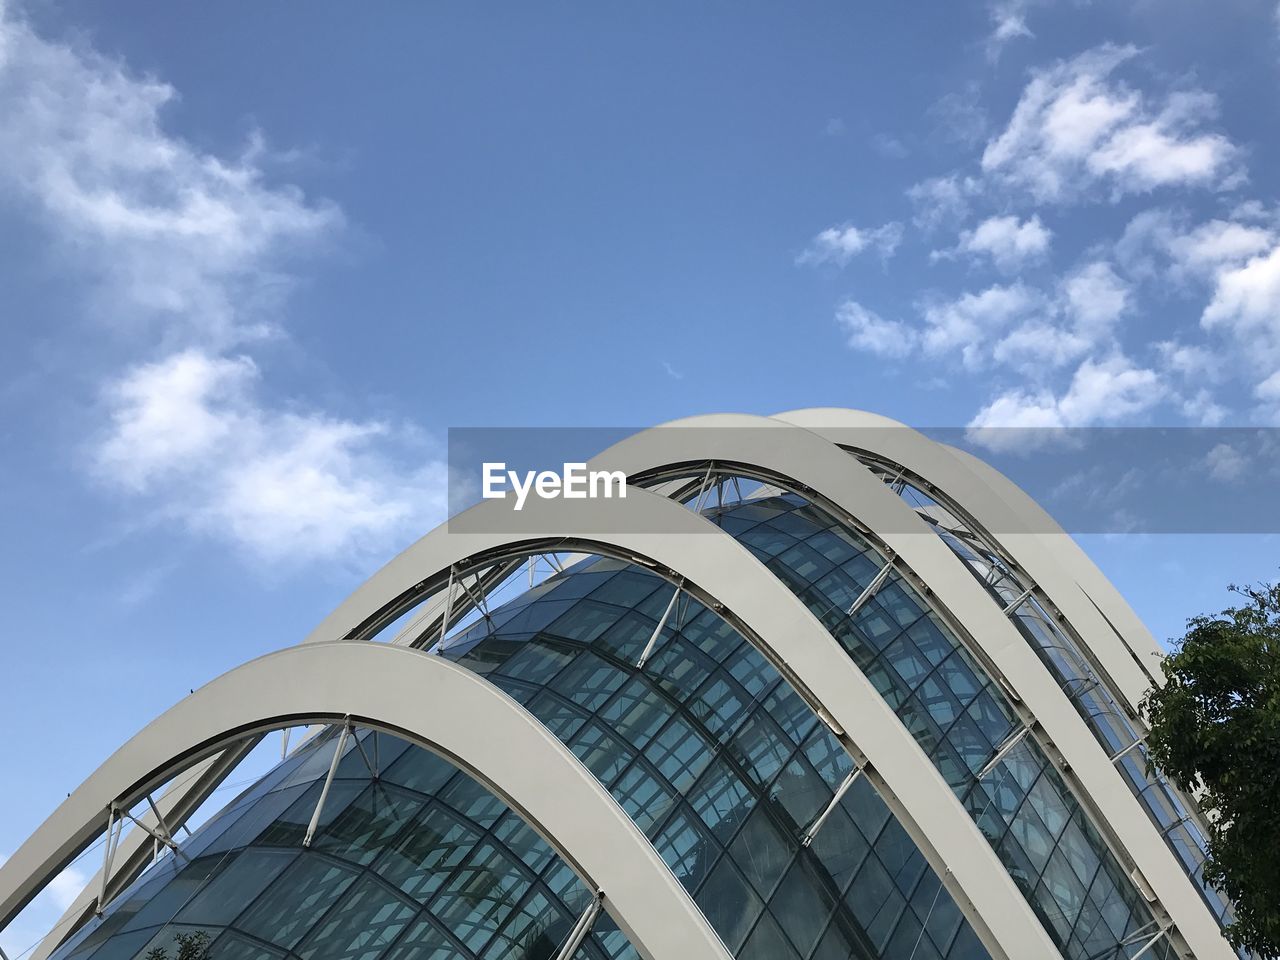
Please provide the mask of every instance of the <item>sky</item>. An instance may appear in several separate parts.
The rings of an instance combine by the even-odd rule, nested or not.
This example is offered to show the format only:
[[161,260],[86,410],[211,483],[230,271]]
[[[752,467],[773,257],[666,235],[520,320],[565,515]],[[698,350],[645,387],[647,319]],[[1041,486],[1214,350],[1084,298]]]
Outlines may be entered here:
[[[698,413],[836,406],[868,409],[919,427],[1280,427],[1280,11],[1275,0],[998,0],[920,4],[729,4],[170,4],[0,0],[0,592],[6,613],[0,693],[0,856],[10,853],[109,752],[191,689],[255,655],[299,641],[368,574],[444,518],[447,430],[475,426],[647,426]],[[1112,532],[1079,538],[1161,640],[1177,635],[1186,617],[1227,604],[1226,584],[1274,577],[1280,537]],[[51,924],[92,866],[82,862],[0,938],[12,960]],[[1225,462],[1186,464],[1239,485],[1250,476],[1232,449]]]

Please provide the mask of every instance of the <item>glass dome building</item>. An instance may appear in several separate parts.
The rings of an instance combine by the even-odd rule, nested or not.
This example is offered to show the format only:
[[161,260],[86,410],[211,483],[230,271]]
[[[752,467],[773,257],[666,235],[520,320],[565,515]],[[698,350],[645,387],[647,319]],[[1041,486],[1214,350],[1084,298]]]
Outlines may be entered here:
[[[156,720],[103,765],[0,870],[0,926],[66,866],[97,843],[104,870],[28,960],[484,960],[964,958],[1229,958],[1230,904],[1204,882],[1201,812],[1146,759],[1138,700],[1154,679],[1158,648],[1116,591],[1045,513],[990,467],[890,421],[850,411],[817,410],[775,417],[702,417],[643,432],[603,452],[592,464],[626,473],[627,497],[608,501],[530,501],[521,515],[489,500],[424,538],[363,585],[303,643],[235,669]],[[269,731],[305,724],[311,732],[284,760],[184,837],[182,826]]]

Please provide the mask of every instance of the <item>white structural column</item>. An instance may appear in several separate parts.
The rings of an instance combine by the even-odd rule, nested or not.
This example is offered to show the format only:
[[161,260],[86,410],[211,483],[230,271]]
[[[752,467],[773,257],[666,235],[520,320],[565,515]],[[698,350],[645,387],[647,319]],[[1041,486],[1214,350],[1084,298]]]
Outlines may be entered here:
[[665,568],[724,607],[722,612],[735,622],[832,727],[852,755],[862,754],[887,788],[886,802],[912,837],[994,957],[1051,959],[1059,953],[996,855],[943,779],[865,676],[851,666],[846,653],[802,603],[747,550],[706,519],[654,493],[629,486],[624,500],[528,500],[517,514],[502,499],[483,502],[415,543],[358,589],[308,639],[313,642],[360,636],[362,625],[386,619],[427,583],[442,583],[446,572],[465,559],[515,545],[558,543],[560,548],[599,552]]
[[[1022,700],[1065,761],[1084,798],[1113,833],[1121,850],[1136,865],[1198,957],[1228,960],[1234,956],[1207,906],[1094,736],[1040,658],[960,560],[907,504],[865,467],[834,444],[813,432],[771,419],[739,415],[714,415],[680,420],[630,436],[590,462],[590,469],[624,470],[630,478],[668,465],[714,461],[733,473],[733,464],[755,467],[808,488],[877,534],[900,562],[922,580],[954,622],[958,622],[1005,683]],[[845,654],[844,670],[860,672]]]
[[698,909],[634,823],[589,771],[547,730],[504,693],[463,668],[419,651],[385,644],[337,643],[288,648],[240,666],[196,691],[143,729],[96,770],[0,868],[0,928],[104,829],[106,812],[114,802],[126,808],[180,771],[248,736],[299,723],[345,722],[395,733],[438,753],[477,778],[536,829],[592,889],[603,890],[605,908],[646,960],[681,958],[728,960],[729,955]]
[[[1156,670],[1158,653],[1151,635],[1113,589],[1094,596],[1096,608],[1080,587],[1082,582],[1106,579],[1064,531],[1025,494],[1009,495],[1017,487],[984,463],[982,475],[974,472],[973,465],[982,461],[964,456],[891,419],[859,411],[822,408],[781,413],[774,418],[812,430],[831,442],[872,452],[915,473],[949,497],[981,526],[1061,611],[1110,678],[1119,697],[1135,711]],[[991,483],[995,476],[1004,482],[998,486]],[[1100,607],[1111,619],[1111,624],[1099,611]]]

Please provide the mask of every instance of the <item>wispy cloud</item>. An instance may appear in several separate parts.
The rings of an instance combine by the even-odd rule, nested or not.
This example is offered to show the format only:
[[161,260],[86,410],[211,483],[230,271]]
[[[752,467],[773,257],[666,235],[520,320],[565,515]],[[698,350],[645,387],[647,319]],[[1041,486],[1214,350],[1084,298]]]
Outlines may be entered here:
[[[1210,338],[1205,344],[1159,344],[1171,367],[1184,377],[1217,380],[1228,366],[1237,378],[1253,382],[1255,398],[1263,399],[1257,388],[1280,370],[1280,233],[1267,222],[1215,218],[1195,224],[1186,215],[1167,209],[1153,209],[1139,214],[1129,224],[1115,249],[1133,274],[1161,285],[1169,283],[1209,291],[1200,318],[1200,325]],[[1256,410],[1262,420],[1271,421],[1270,407],[1264,400]]]
[[107,325],[138,357],[131,368],[107,376],[103,407],[108,418],[89,455],[94,476],[157,514],[266,558],[344,557],[375,540],[397,539],[439,499],[435,466],[399,466],[404,449],[388,425],[340,417],[272,400],[261,382],[261,366],[246,353],[264,339],[284,336],[287,295],[298,278],[299,257],[333,240],[344,224],[336,204],[308,197],[295,185],[273,182],[262,138],[254,136],[237,155],[217,156],[168,131],[164,116],[178,98],[174,88],[81,45],[46,40],[10,10],[0,6],[0,145],[5,155],[0,181],[32,220],[42,225],[74,278],[90,290],[86,314]]
[[275,326],[274,311],[292,281],[286,266],[297,253],[324,241],[342,226],[342,214],[332,203],[308,200],[296,187],[268,185],[257,138],[236,157],[216,157],[165,131],[163,115],[177,100],[176,90],[161,81],[130,74],[125,65],[85,48],[43,40],[11,12],[0,6],[0,100],[6,121],[0,127],[0,145],[5,157],[0,174],[97,288],[96,315],[108,322],[167,340],[198,339],[216,347],[265,335]]
[[974,178],[952,174],[928,179],[915,184],[906,192],[915,209],[914,222],[921,230],[930,231],[946,226],[956,224],[968,217],[973,199],[982,189],[980,182]]
[[1033,0],[995,0],[987,5],[991,21],[991,32],[987,40],[987,53],[990,60],[997,58],[1003,47],[1012,40],[1023,38],[1033,38],[1034,34],[1027,24],[1027,16]]
[[896,320],[885,319],[853,300],[846,300],[836,310],[836,322],[846,335],[848,345],[852,348],[888,358],[902,358],[912,353],[918,339],[918,333],[908,325]]
[[902,140],[889,134],[881,132],[871,136],[871,144],[876,153],[887,159],[903,159],[910,155],[910,150]]
[[1105,45],[1033,74],[1004,130],[986,146],[982,159],[983,173],[1009,189],[1023,190],[1039,202],[1071,203],[1095,197],[1099,186],[1116,196],[1147,192],[1160,187],[1193,186],[1223,189],[1241,182],[1240,150],[1223,135],[1204,128],[1216,118],[1216,99],[1199,89],[1178,90],[1158,102],[1114,76],[1121,66],[1139,54],[1135,47]]
[[95,471],[103,481],[147,503],[194,532],[230,542],[262,560],[277,562],[371,554],[384,550],[406,529],[424,529],[444,518],[444,468],[435,462],[412,472],[388,457],[398,444],[412,454],[415,438],[384,423],[335,418],[314,411],[278,411],[260,401],[258,368],[247,356],[223,357],[192,349],[134,368],[111,387],[108,400],[111,424],[96,448]]
[[989,260],[1003,272],[1013,273],[1035,262],[1045,259],[1050,250],[1052,231],[1045,227],[1037,214],[1021,221],[1017,215],[991,216],[972,229],[961,232],[958,244],[952,251],[935,252],[934,257],[959,255]]
[[1165,397],[1166,389],[1156,371],[1135,365],[1125,356],[1117,354],[1102,360],[1086,359],[1076,371],[1066,391],[1059,395],[1048,389],[1037,390],[1015,389],[1000,394],[975,415],[968,426],[979,432],[975,439],[989,446],[1003,438],[1013,443],[1016,435],[986,428],[1073,428],[1093,425],[1118,423],[1150,410]]
[[883,260],[891,257],[902,241],[903,229],[900,223],[892,222],[873,228],[860,228],[848,222],[825,229],[815,236],[808,247],[797,258],[797,263],[813,265],[824,264],[846,265],[854,258],[866,251],[876,252]]
[[922,310],[924,323],[921,340],[925,352],[936,356],[959,355],[967,368],[980,370],[989,358],[989,347],[993,340],[1021,320],[1028,320],[1040,312],[1042,298],[1038,291],[1019,283],[1008,285],[995,284],[976,293],[967,292],[952,300],[927,303]]

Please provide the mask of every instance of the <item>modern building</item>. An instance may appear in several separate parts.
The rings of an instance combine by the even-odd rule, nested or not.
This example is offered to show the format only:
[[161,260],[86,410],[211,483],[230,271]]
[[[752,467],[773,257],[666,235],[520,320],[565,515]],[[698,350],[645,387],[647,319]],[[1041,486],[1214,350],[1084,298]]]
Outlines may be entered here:
[[[302,643],[245,664],[193,693],[130,740],[65,801],[0,871],[0,928],[71,861],[95,847],[104,869],[29,960],[444,960],[457,957],[490,960],[725,960],[1201,958],[1235,957],[1221,932],[1232,907],[1202,881],[1203,821],[1194,801],[1147,764],[1139,700],[1158,675],[1159,648],[1129,607],[1079,548],[1028,496],[984,463],[882,417],[842,410],[804,410],[771,417],[703,416],[642,432],[599,454],[591,466],[626,472],[625,498],[528,501],[517,515],[505,501],[486,500],[416,543],[366,582]],[[186,836],[182,826],[269,732],[312,725],[280,764]]]

